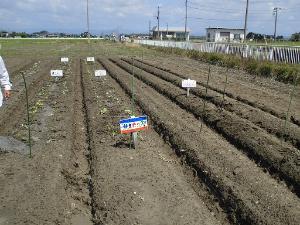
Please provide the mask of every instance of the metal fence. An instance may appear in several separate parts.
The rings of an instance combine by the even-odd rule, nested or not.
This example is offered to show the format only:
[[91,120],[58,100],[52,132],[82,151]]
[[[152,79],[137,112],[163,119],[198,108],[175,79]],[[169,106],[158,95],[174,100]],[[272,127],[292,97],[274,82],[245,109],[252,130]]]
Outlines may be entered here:
[[208,43],[210,42],[202,43],[180,42],[168,41],[142,40],[134,40],[134,42],[138,44],[155,46],[160,47],[167,47],[184,49],[191,50],[197,50],[201,52],[230,54],[239,56],[243,58],[252,58],[258,60],[265,60],[279,62],[295,64],[300,64],[300,47],[274,46],[269,46],[247,45],[243,44],[223,43]]

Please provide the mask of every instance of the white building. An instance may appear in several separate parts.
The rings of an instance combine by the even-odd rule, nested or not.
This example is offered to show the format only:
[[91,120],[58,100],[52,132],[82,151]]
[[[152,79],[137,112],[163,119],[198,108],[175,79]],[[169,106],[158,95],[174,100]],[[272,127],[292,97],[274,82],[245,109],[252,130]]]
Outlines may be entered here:
[[206,33],[206,38],[208,42],[243,42],[244,38],[244,29],[239,29],[221,28],[206,28],[207,34]]
[[[181,40],[185,40],[185,28],[177,27],[161,27],[160,26],[159,31],[157,26],[154,26],[152,30],[153,35],[153,39],[162,39],[160,40],[167,39],[172,39]],[[191,30],[187,28],[186,32],[186,36],[187,36],[186,40],[189,41],[190,37],[190,34]]]

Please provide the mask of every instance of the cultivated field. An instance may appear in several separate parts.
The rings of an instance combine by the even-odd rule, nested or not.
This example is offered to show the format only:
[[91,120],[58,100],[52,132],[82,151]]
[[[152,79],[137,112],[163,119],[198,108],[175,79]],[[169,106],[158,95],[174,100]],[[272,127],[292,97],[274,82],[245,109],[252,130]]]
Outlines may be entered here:
[[[193,60],[163,53],[129,44],[125,45],[101,41],[91,41],[90,45],[83,41],[15,40],[0,41],[2,46],[1,54],[6,62],[14,88],[12,97],[0,111],[0,224],[58,224],[69,225],[114,224],[192,225],[243,224],[300,224],[300,88],[296,88],[291,100],[292,86],[268,79],[253,76],[241,71],[212,66]],[[138,133],[138,143],[135,150],[130,148],[130,136],[119,134],[119,120],[134,115],[145,115],[150,117],[150,129]],[[26,115],[26,97],[22,74],[27,78],[33,145],[31,159],[25,145],[28,141]],[[189,98],[181,85],[181,81],[188,78],[197,80],[197,88],[191,89]],[[50,69],[64,69],[64,77],[57,79],[50,77]],[[94,77],[94,70],[105,69],[109,74],[105,77]],[[70,57],[69,64],[61,64],[60,57]],[[95,56],[95,64],[86,62],[86,56]],[[11,145],[3,146],[9,139]]]

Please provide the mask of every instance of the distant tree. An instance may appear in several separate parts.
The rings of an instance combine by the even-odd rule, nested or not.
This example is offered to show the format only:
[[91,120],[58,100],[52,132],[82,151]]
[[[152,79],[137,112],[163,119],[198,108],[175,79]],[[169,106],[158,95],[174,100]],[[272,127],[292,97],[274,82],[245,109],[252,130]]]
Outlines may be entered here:
[[284,37],[282,36],[278,36],[277,35],[276,40],[284,40]]
[[292,34],[292,35],[290,40],[293,41],[300,41],[300,32],[296,33]]
[[248,39],[259,40],[263,40],[264,39],[264,35],[252,32],[249,32],[246,37]]

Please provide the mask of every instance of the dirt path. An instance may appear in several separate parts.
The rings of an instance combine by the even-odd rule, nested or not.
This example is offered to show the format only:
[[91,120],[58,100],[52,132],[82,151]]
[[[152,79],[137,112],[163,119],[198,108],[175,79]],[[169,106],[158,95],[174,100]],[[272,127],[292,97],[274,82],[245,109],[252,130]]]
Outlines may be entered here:
[[[210,129],[203,125],[202,132],[206,134],[204,138],[199,131],[202,125],[192,115],[183,110],[148,86],[133,78],[136,87],[136,100],[143,109],[153,120],[159,132],[163,134],[166,140],[185,157],[190,166],[197,170],[197,174],[206,184],[217,198],[232,220],[232,221],[244,224],[297,224],[300,218],[300,204],[299,199],[284,186],[265,173],[250,160],[248,158]],[[131,82],[130,75],[107,60],[101,60],[105,67],[127,92],[131,93]]]
[[[83,72],[85,91],[85,101],[87,106],[88,122],[90,130],[91,156],[93,206],[95,224],[169,224],[227,224],[226,215],[212,200],[210,195],[204,188],[196,187],[192,178],[180,164],[179,160],[174,156],[172,151],[151,128],[147,131],[140,134],[138,148],[134,150],[129,148],[129,141],[128,137],[118,134],[118,122],[121,117],[125,118],[129,116],[127,112],[131,109],[131,102],[114,80],[109,77],[100,79],[95,77],[87,72],[90,66],[83,64]],[[135,113],[140,114],[142,113],[135,107]]]

